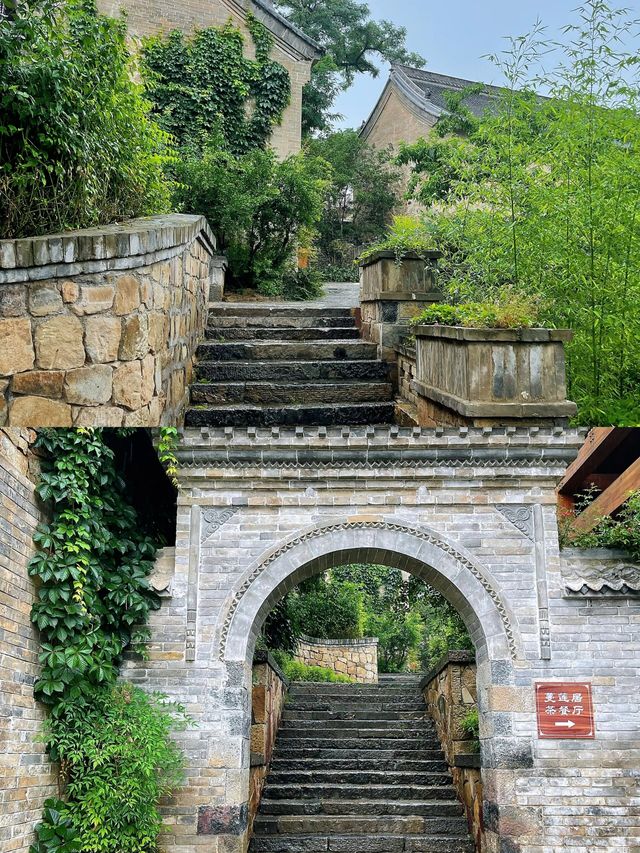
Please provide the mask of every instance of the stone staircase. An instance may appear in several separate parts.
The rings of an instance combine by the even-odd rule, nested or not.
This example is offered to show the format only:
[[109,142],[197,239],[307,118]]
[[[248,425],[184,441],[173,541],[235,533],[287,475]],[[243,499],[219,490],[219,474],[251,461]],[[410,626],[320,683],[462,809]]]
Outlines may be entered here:
[[241,426],[354,425],[392,423],[394,419],[393,389],[387,364],[377,359],[377,346],[361,340],[351,308],[324,305],[261,303],[218,303],[210,307],[206,339],[197,350],[196,382],[191,386],[191,403],[186,415],[186,426]]
[[428,717],[417,679],[381,677],[379,685],[293,684],[288,698],[251,843],[250,853],[316,853],[323,850],[339,853],[397,853],[402,850],[417,853],[473,853],[474,847],[433,725]]

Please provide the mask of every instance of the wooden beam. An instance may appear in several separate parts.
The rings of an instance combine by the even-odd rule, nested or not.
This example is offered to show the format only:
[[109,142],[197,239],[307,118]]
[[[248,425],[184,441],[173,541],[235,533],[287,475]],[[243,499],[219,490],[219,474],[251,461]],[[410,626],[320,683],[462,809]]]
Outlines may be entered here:
[[581,489],[586,478],[595,471],[604,460],[633,432],[633,428],[601,427],[591,430],[576,459],[567,469],[565,475],[557,488],[559,494],[573,494]]
[[572,528],[577,532],[588,532],[595,526],[600,519],[613,513],[622,506],[632,492],[640,489],[640,456],[624,472],[577,517]]

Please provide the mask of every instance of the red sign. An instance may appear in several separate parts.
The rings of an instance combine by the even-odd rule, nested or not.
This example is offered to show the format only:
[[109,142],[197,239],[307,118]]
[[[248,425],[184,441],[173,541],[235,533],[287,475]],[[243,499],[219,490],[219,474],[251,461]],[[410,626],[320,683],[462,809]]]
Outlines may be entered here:
[[542,738],[565,739],[595,739],[595,727],[592,698],[591,683],[559,682],[539,682],[535,684],[538,731],[538,736]]

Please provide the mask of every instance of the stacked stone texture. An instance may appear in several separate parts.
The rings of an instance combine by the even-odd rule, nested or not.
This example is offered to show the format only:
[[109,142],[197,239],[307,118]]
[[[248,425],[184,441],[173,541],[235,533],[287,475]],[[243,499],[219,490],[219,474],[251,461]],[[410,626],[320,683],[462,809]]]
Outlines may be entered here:
[[378,682],[377,638],[364,638],[352,640],[326,640],[303,636],[298,641],[295,658],[306,665],[326,667],[338,674],[346,676],[356,682],[363,683],[374,683]]
[[142,220],[98,230],[71,232],[60,237],[0,241],[0,392],[0,422],[15,426],[150,426],[180,422],[186,404],[195,350],[206,323],[206,307],[213,278],[222,271],[213,261],[214,242],[204,218],[173,216]]
[[38,654],[39,646],[35,631],[30,621],[30,612],[34,597],[34,586],[26,568],[33,551],[32,537],[38,523],[43,520],[34,492],[34,480],[37,475],[37,467],[28,447],[35,435],[29,430],[0,430],[0,617],[0,849],[5,853],[27,853],[33,838],[33,827],[40,818],[44,799],[57,793],[56,777],[39,738],[45,710],[34,702],[33,687],[39,671]]

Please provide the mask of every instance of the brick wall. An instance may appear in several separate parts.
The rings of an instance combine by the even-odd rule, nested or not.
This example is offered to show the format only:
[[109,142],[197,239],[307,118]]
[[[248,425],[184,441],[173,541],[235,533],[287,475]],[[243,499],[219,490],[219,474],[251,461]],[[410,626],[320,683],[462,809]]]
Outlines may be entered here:
[[326,640],[308,637],[303,635],[298,642],[295,655],[296,659],[309,666],[317,666],[329,668],[340,675],[344,675],[359,683],[378,683],[378,663],[377,652],[378,640],[374,638],[363,638],[351,640]]
[[[179,3],[168,0],[98,0],[99,11],[116,17],[122,8],[126,11],[128,29],[134,39],[178,28],[191,33],[193,29],[224,25],[230,21],[243,32],[247,47],[247,55],[253,55],[253,45],[246,23],[246,4],[240,0],[189,0]],[[286,30],[282,35],[277,37],[271,56],[288,70],[291,82],[291,99],[280,124],[274,129],[271,144],[282,158],[301,149],[301,118],[303,85],[310,79],[311,59],[302,59],[287,41]]]
[[[521,428],[421,430],[390,427],[186,430],[182,449],[173,596],[153,618],[153,626],[173,626],[174,645],[169,646],[169,627],[162,638],[163,648],[128,673],[142,684],[168,692],[186,703],[200,725],[181,739],[189,757],[189,783],[171,805],[172,832],[164,845],[174,853],[196,853],[208,842],[226,853],[243,853],[246,849],[251,714],[251,654],[261,623],[277,600],[311,574],[350,562],[393,565],[415,574],[444,593],[461,612],[475,642],[487,853],[636,852],[640,828],[636,800],[639,759],[640,603],[628,595],[610,601],[567,595],[567,567],[558,547],[555,487],[584,439],[578,430]],[[537,737],[534,694],[535,680],[587,680],[593,684],[597,735],[596,741],[544,741]]]
[[5,853],[26,853],[33,838],[33,827],[39,818],[44,800],[57,792],[53,770],[46,758],[42,744],[37,741],[44,715],[33,699],[33,685],[38,673],[38,640],[29,619],[34,596],[33,582],[27,573],[27,565],[33,550],[32,535],[41,518],[41,512],[34,494],[35,459],[27,450],[35,435],[29,430],[0,430],[0,748],[0,849]]
[[203,335],[210,290],[219,297],[224,264],[214,255],[215,240],[202,217],[173,215],[135,220],[123,225],[72,232],[56,237],[0,241],[0,337],[6,343],[0,355],[0,422],[15,426],[153,426],[179,423],[184,412],[196,346]]

